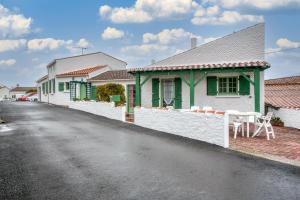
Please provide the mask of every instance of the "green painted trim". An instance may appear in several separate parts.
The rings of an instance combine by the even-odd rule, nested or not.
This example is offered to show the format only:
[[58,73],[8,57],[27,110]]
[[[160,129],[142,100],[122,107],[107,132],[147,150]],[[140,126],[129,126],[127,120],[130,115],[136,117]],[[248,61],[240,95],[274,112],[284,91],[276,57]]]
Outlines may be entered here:
[[160,79],[160,84],[159,82],[160,90],[160,102],[159,100],[160,104],[159,107],[163,107],[164,101],[164,80],[162,79]]
[[254,86],[255,85],[254,81],[253,81],[247,76],[248,75],[243,72],[240,72],[240,74]]
[[[249,67],[245,68],[230,68],[212,69],[193,69],[193,71],[198,72],[217,73],[222,73],[227,72],[225,73],[238,72],[253,72],[254,68],[260,71],[266,70],[258,67]],[[187,74],[192,70],[191,69],[188,69],[184,70],[178,70],[160,71],[150,71],[132,72],[130,73],[135,74],[139,73],[144,76],[152,74],[153,75],[178,75],[178,73]]]
[[136,90],[135,105],[137,106],[141,106],[141,92],[140,77],[140,73],[136,73],[135,76],[135,84]]
[[194,88],[195,82],[194,84],[195,77],[194,70],[190,70],[189,80],[190,84],[190,107],[194,106],[195,92]]
[[254,69],[254,81],[255,83],[254,88],[255,92],[254,90],[255,96],[255,112],[260,112],[260,70],[256,69],[255,71]]
[[141,83],[141,88],[152,76],[153,75],[148,75],[145,80]]
[[205,73],[201,76],[203,77],[200,77],[198,81],[196,81],[196,84],[195,82],[194,87],[198,85],[204,78],[205,80],[205,78],[207,74],[207,72],[203,72]]

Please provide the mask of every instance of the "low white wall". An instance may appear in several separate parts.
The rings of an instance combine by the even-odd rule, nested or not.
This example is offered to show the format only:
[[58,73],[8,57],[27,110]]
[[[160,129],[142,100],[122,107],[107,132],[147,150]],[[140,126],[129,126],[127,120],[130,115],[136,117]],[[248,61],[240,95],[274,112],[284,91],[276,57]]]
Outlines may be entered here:
[[125,121],[125,110],[126,112],[125,106],[115,107],[114,107],[113,103],[101,102],[78,101],[70,101],[69,105],[69,109],[70,108],[83,111],[97,115],[102,116],[113,119],[123,121]]
[[300,110],[298,109],[293,109],[281,108],[278,110],[273,109],[269,108],[268,111],[272,111],[276,117],[280,117],[280,119],[284,122],[284,126],[288,127],[292,127],[295,128],[300,129]]
[[152,129],[169,133],[185,137],[203,141],[221,146],[227,148],[229,145],[228,124],[228,116],[226,115],[205,114],[201,113],[187,112],[181,112],[177,110],[165,110],[157,109],[139,108],[135,108],[135,116],[134,122],[136,125]]

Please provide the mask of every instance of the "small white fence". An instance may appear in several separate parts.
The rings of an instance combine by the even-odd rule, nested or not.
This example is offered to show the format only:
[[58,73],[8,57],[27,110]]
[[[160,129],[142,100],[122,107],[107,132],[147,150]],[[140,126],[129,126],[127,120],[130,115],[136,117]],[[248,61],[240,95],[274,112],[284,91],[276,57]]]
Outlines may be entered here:
[[114,103],[101,102],[83,101],[71,101],[69,104],[69,108],[70,108],[83,111],[97,115],[102,116],[113,119],[123,121],[125,121],[125,110],[126,112],[125,106],[116,107],[115,108]]
[[190,112],[182,112],[175,110],[150,109],[146,108],[135,108],[134,115],[136,125],[156,130],[173,134],[185,137],[203,141],[221,146],[227,148],[229,145],[228,120],[228,115],[209,114]]
[[[215,144],[226,148],[229,147],[228,118],[228,115],[208,114],[193,112],[183,112],[179,110],[167,110],[152,108],[135,108],[134,113],[134,124],[139,126],[156,130],[193,139]],[[70,102],[69,107],[73,109],[79,110],[117,120],[125,121],[126,110],[125,106],[121,107],[114,107],[114,103],[83,101],[76,101],[74,102]]]

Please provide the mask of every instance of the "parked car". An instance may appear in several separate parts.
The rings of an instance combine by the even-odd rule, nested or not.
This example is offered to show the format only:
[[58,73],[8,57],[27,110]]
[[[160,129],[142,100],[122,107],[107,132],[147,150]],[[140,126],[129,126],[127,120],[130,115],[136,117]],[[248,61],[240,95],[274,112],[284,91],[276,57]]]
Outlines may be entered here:
[[35,95],[31,96],[30,97],[29,95],[28,100],[32,102],[37,102],[38,101],[38,97]]
[[27,96],[23,95],[23,96],[18,97],[17,101],[28,101],[29,100]]

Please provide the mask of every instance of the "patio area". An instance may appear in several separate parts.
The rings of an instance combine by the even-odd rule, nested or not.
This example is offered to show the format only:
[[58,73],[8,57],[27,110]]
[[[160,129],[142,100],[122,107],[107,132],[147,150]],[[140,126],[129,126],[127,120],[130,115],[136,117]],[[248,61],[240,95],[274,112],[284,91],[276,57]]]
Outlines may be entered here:
[[[259,135],[253,138],[252,137],[246,138],[248,137],[243,137],[239,133],[236,139],[233,138],[234,134],[230,127],[230,147],[231,149],[260,156],[265,157],[279,161],[286,162],[290,161],[297,164],[300,164],[300,129],[273,126],[276,138],[274,139],[267,140],[264,131]],[[250,126],[251,133],[253,133],[254,126]],[[252,134],[249,135],[252,136]]]

